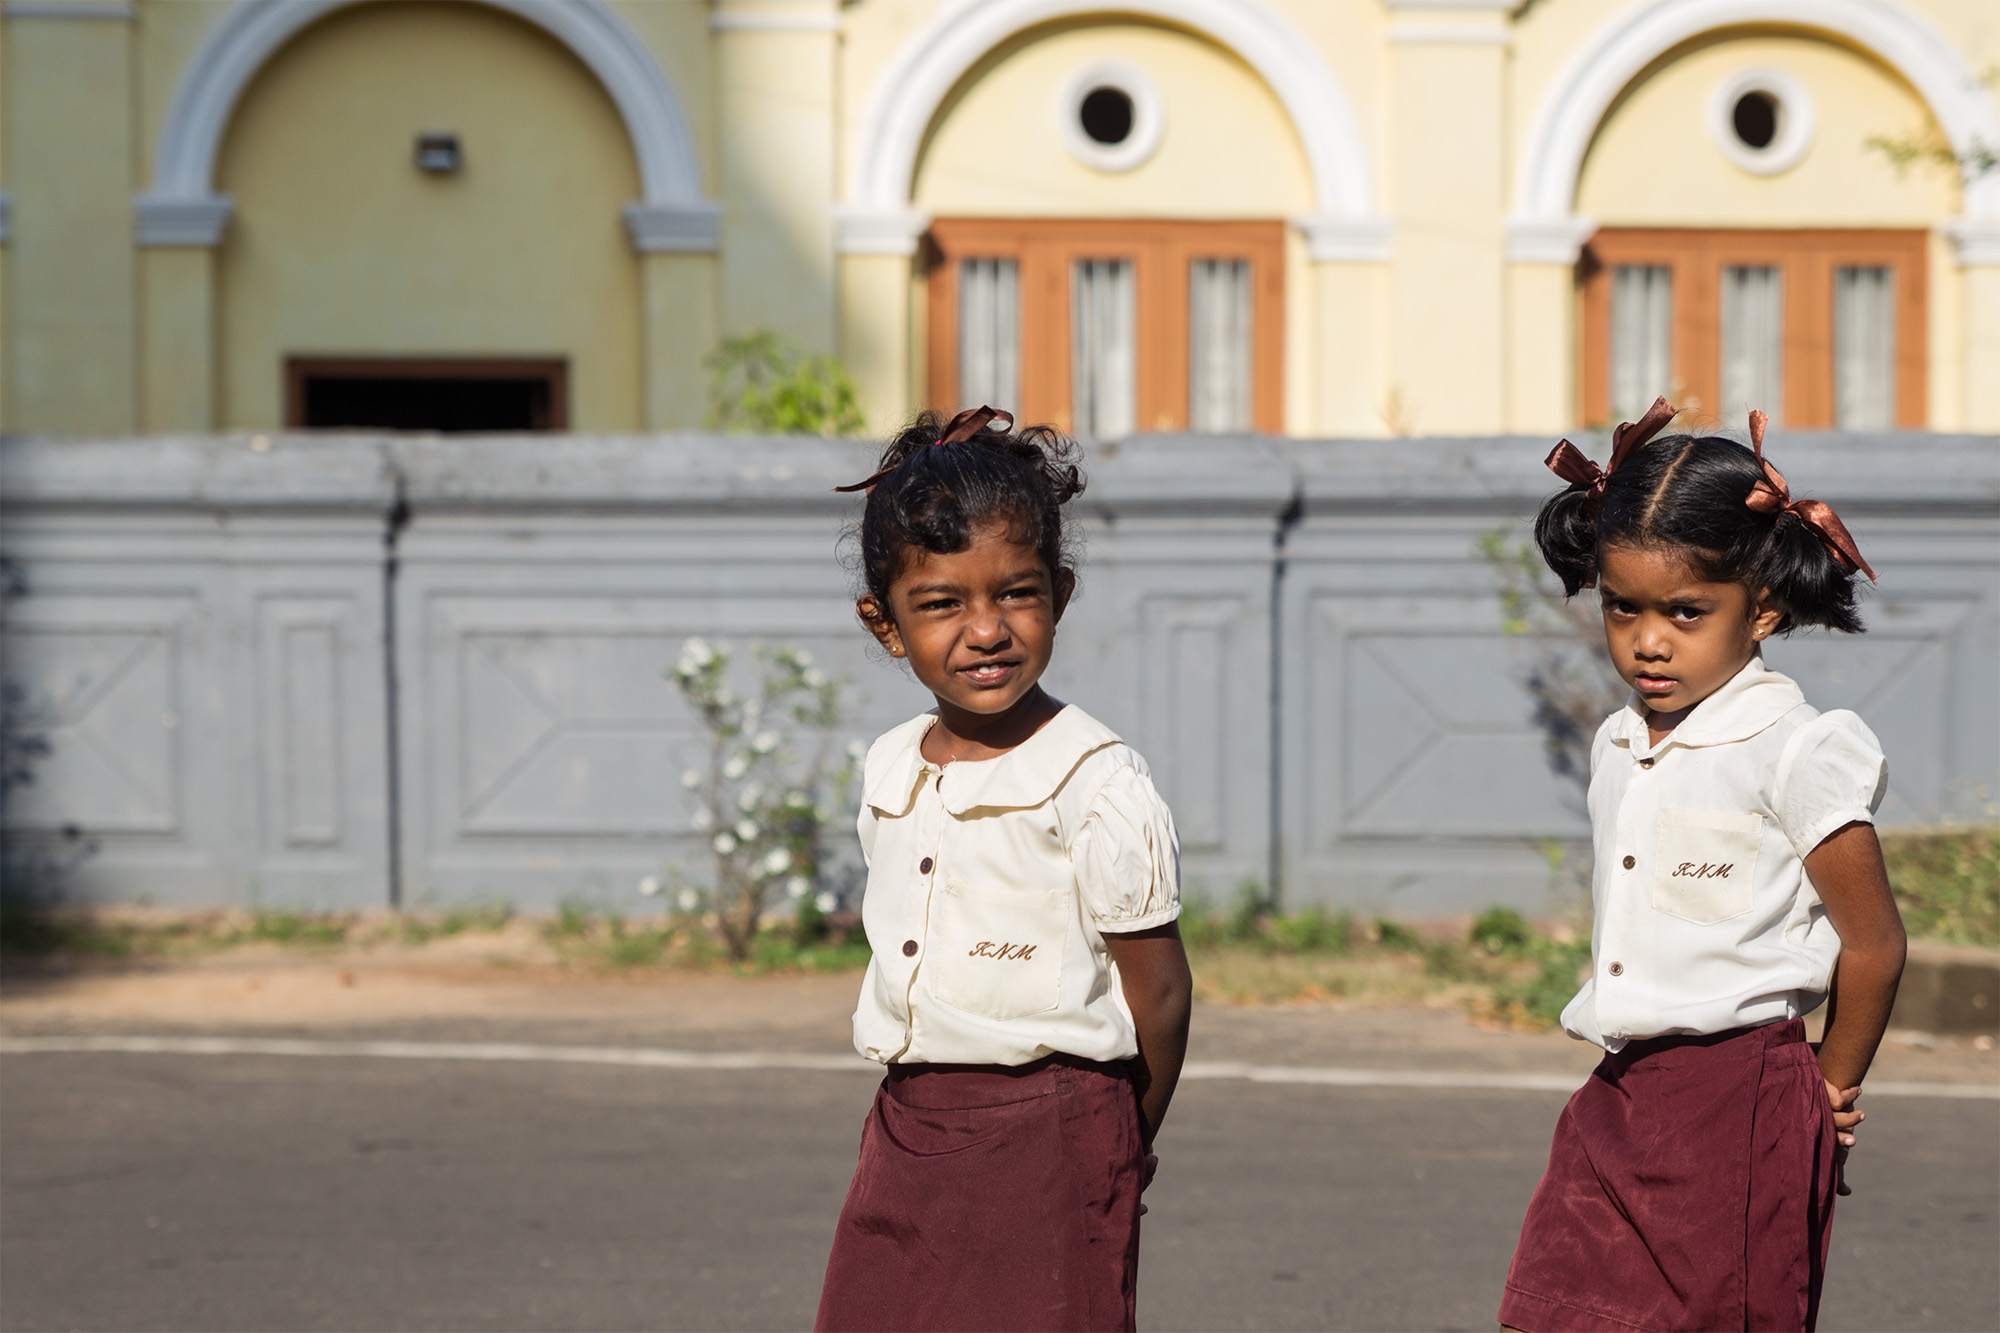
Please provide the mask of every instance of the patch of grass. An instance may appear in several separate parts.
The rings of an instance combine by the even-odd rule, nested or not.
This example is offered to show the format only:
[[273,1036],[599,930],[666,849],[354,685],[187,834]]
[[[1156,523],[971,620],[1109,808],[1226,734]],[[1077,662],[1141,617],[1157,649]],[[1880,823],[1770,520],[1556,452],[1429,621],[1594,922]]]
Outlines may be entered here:
[[1914,938],[1993,947],[2000,946],[2000,825],[1949,831],[1888,833],[1881,837],[1889,875],[1908,933]]
[[452,908],[436,914],[403,913],[397,921],[397,936],[403,943],[416,945],[469,933],[490,934],[503,930],[512,918],[512,908],[503,903]]
[[747,959],[732,962],[719,932],[704,919],[686,914],[641,925],[581,904],[568,904],[543,926],[543,936],[563,962],[606,971],[678,969],[687,970],[726,970],[743,976],[780,972],[845,972],[865,967],[871,954],[858,922],[846,920],[837,925],[816,911],[800,913],[796,920],[780,920],[764,927],[753,940]]
[[1381,1004],[1462,1004],[1481,1017],[1525,1028],[1551,1027],[1580,984],[1579,971],[1588,962],[1588,942],[1565,932],[1544,935],[1515,910],[1495,907],[1479,915],[1463,938],[1427,941],[1407,924],[1379,917],[1361,924],[1349,914],[1315,907],[1291,914],[1245,912],[1246,894],[1228,915],[1217,915],[1198,902],[1181,917],[1182,935],[1189,949],[1198,999],[1242,1004],[1306,1003],[1333,1000]]
[[0,955],[106,961],[123,960],[205,948],[211,925],[208,916],[145,918],[53,909],[17,898],[0,898]]
[[354,914],[316,914],[291,910],[269,911],[261,910],[252,911],[247,929],[243,933],[243,940],[294,946],[328,948],[345,944],[358,919]]

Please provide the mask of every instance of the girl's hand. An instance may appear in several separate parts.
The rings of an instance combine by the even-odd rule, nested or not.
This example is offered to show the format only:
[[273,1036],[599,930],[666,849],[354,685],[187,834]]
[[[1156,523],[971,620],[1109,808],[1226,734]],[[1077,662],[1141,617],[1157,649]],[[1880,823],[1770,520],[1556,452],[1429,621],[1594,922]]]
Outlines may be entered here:
[[[1156,1175],[1159,1163],[1158,1155],[1148,1151],[1145,1155],[1143,1161],[1143,1175],[1141,1187],[1142,1194],[1151,1184]],[[1149,1210],[1148,1206],[1142,1201],[1139,1207],[1139,1216],[1145,1216]]]
[[1829,1099],[1836,1131],[1835,1170],[1837,1196],[1848,1196],[1852,1192],[1845,1179],[1845,1162],[1849,1150],[1856,1145],[1857,1139],[1851,1131],[1865,1119],[1865,1113],[1849,1109],[1862,1090],[1859,1086],[1846,1089],[1837,1088],[1832,1081],[1825,1081],[1824,1085]]

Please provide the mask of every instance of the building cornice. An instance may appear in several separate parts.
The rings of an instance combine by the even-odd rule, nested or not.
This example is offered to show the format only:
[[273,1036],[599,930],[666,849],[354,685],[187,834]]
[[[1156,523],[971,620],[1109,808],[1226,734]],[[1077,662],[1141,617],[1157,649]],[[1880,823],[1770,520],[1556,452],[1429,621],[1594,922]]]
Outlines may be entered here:
[[79,0],[75,3],[65,3],[60,0],[7,0],[0,7],[0,16],[9,19],[132,22],[137,18],[135,5],[117,0]]
[[709,26],[714,31],[839,32],[842,26],[839,10],[833,0],[714,0],[710,13]]
[[630,203],[623,210],[623,218],[633,249],[640,253],[703,253],[715,251],[718,245],[720,204],[704,201],[692,204]]
[[1515,216],[1505,220],[1505,258],[1511,263],[1575,265],[1580,255],[1581,248],[1597,230],[1597,223],[1591,218],[1573,214],[1548,218]]
[[135,233],[138,244],[147,247],[213,247],[219,245],[233,210],[233,199],[220,194],[189,198],[142,195],[134,199]]
[[1393,254],[1393,219],[1382,217],[1361,218],[1333,215],[1315,214],[1296,217],[1291,222],[1305,240],[1309,259],[1315,263],[1387,263]]
[[908,256],[913,255],[922,236],[931,223],[929,214],[917,209],[844,205],[836,207],[834,214],[834,245],[837,253],[849,255],[875,255]]

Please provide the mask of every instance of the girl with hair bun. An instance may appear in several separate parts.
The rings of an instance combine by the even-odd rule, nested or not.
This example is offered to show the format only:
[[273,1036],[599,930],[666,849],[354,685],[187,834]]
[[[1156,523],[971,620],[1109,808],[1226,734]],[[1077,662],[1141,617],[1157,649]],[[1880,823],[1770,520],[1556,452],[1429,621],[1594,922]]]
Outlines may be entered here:
[[[1636,423],[1621,424],[1602,470],[1564,440],[1547,462],[1569,485],[1541,509],[1536,543],[1569,595],[1597,588],[1610,658],[1634,694],[1595,734],[1588,801],[1595,856],[1591,975],[1561,1015],[1564,1029],[1607,1053],[1559,1118],[1547,1170],[1529,1205],[1498,1318],[1517,1330],[1812,1329],[1816,1322],[1835,1193],[1862,1114],[1852,1108],[1889,1018],[1906,945],[1872,821],[1886,788],[1886,763],[1876,738],[1852,711],[1817,712],[1792,680],[1764,665],[1761,642],[1804,625],[1859,633],[1853,580],[1873,573],[1835,513],[1821,501],[1797,500],[1762,452],[1763,413],[1750,413],[1750,447],[1717,435],[1659,434],[1676,413],[1662,398]],[[1806,1045],[1803,1016],[1826,1003],[1824,1041]]]
[[1094,718],[1049,696],[1040,684],[1077,581],[1063,507],[1084,489],[1073,443],[1046,427],[1013,432],[1011,415],[980,407],[946,422],[926,413],[885,448],[877,473],[849,488],[868,492],[858,529],[862,625],[933,694],[937,706],[878,738],[865,759],[859,833],[869,872],[861,915],[873,953],[853,1022],[856,1050],[887,1067],[863,1131],[858,1167],[836,1228],[816,1324],[820,1330],[1132,1329],[1142,1193],[1155,1165],[1151,1147],[1181,1071],[1192,984],[1179,935],[1178,846],[1172,819],[1140,756]]

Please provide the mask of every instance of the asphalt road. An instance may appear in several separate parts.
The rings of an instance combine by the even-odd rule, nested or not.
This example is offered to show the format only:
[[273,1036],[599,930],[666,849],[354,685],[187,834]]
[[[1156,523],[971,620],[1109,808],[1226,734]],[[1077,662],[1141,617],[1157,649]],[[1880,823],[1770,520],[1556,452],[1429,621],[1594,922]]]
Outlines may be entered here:
[[[806,1327],[873,1082],[867,1076],[256,1057],[32,1054],[0,1063],[0,1327],[7,1329],[755,1329]],[[1549,1093],[1396,1090],[1205,1083],[1186,1087],[1165,1137],[1144,1240],[1140,1326],[1164,1329],[1490,1329],[1500,1281],[1562,1097]],[[2000,1326],[2000,1102],[1882,1099],[1838,1217],[1823,1328],[1988,1330]]]

